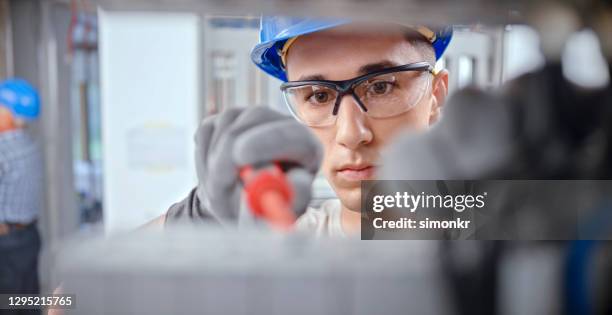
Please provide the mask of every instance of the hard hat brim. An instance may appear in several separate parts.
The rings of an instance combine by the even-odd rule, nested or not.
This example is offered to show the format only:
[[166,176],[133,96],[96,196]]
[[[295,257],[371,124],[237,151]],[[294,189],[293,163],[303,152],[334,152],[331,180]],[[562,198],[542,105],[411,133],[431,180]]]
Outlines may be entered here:
[[[286,41],[291,38],[316,32],[351,23],[351,20],[326,20],[304,19],[292,24],[289,18],[284,26],[279,20],[274,20],[270,23],[266,18],[262,18],[261,24],[260,41],[252,50],[250,56],[253,62],[261,69],[268,74],[286,83],[287,81],[286,73],[279,54]],[[437,61],[441,57],[451,41],[453,32],[452,26],[448,26],[436,30],[436,38],[432,45],[434,49]],[[265,28],[271,25],[271,30]]]

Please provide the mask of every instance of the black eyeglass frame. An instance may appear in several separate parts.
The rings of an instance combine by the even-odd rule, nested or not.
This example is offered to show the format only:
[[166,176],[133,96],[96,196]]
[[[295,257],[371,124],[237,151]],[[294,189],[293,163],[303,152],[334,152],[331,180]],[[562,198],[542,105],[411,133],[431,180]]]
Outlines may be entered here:
[[[363,111],[367,113],[367,109],[365,106],[356,94],[354,88],[359,84],[369,79],[374,77],[391,73],[407,71],[415,71],[428,72],[434,75],[434,67],[429,63],[423,61],[383,69],[365,74],[352,79],[340,81],[324,80],[312,80],[292,81],[281,84],[280,89],[283,93],[288,89],[298,87],[310,85],[317,85],[326,86],[331,88],[338,92],[332,113],[332,115],[336,116],[338,112],[341,100],[346,94],[351,94]],[[293,109],[289,106],[291,111],[293,112]]]

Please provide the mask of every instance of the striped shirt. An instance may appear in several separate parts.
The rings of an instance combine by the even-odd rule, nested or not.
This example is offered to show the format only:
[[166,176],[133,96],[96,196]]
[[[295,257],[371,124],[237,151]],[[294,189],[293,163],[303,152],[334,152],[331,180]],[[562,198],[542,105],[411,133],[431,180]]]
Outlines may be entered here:
[[17,223],[29,223],[36,219],[40,210],[42,191],[42,159],[39,148],[33,140],[25,131],[19,129],[14,131],[0,132],[0,222]]

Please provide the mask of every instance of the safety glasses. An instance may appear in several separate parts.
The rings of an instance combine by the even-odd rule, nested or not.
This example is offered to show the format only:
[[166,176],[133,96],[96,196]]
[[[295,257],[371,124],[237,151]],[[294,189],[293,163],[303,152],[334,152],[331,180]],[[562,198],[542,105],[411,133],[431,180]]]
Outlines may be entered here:
[[407,112],[418,104],[429,88],[431,74],[433,74],[433,66],[426,62],[418,62],[375,71],[349,80],[340,81],[316,80],[295,81],[283,83],[280,87],[287,105],[292,113],[299,121],[308,126],[315,127],[334,125],[342,98],[346,95],[351,95],[360,109],[369,117],[378,118],[388,118]]

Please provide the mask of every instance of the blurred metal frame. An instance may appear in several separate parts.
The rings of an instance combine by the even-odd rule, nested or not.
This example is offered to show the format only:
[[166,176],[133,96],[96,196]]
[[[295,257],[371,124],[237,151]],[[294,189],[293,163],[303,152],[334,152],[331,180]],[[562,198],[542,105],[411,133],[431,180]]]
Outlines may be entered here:
[[[117,0],[94,0],[97,5],[107,10],[185,11],[219,15],[240,15],[267,14],[325,16],[348,16],[356,18],[381,18],[398,21],[431,24],[461,24],[477,22],[491,24],[504,24],[517,21],[522,17],[518,14],[524,6],[530,3],[527,1],[512,1],[508,0],[498,1],[474,0],[461,1],[443,0],[434,1],[416,0],[386,0],[378,1],[336,0],[332,1],[322,0],[301,1],[285,0],[228,0],[224,1],[214,0],[133,0],[129,1]],[[415,14],[405,14],[408,12],[418,12]]]
[[12,39],[13,35],[12,30],[12,23],[10,11],[10,4],[9,0],[0,0],[0,78],[12,77],[14,73],[13,60],[13,50]]
[[76,204],[76,192],[66,187],[73,187],[72,145],[71,138],[72,128],[69,115],[65,114],[70,112],[70,104],[61,86],[63,81],[61,77],[68,74],[60,69],[64,56],[60,53],[64,50],[60,48],[63,43],[59,40],[54,30],[58,26],[54,10],[69,12],[68,2],[59,0],[40,1],[40,30],[39,77],[41,94],[45,108],[42,118],[42,126],[45,154],[47,185],[47,201],[49,218],[50,238],[51,244],[77,230],[78,210]]
[[[64,20],[62,14],[70,12],[69,2],[60,0],[46,0],[44,1],[34,1],[34,5],[38,5],[38,22],[36,31],[37,41],[37,74],[42,102],[44,106],[38,128],[37,139],[43,145],[45,169],[45,208],[41,212],[40,226],[46,249],[52,249],[59,245],[61,240],[77,231],[79,216],[76,193],[74,183],[72,148],[72,128],[70,114],[71,110],[67,88],[69,71],[66,72],[63,52],[66,48],[59,36],[58,29],[64,29],[64,23],[68,24],[68,19]],[[47,286],[53,282],[50,278],[50,258],[43,253],[41,257],[41,290],[53,290]]]

